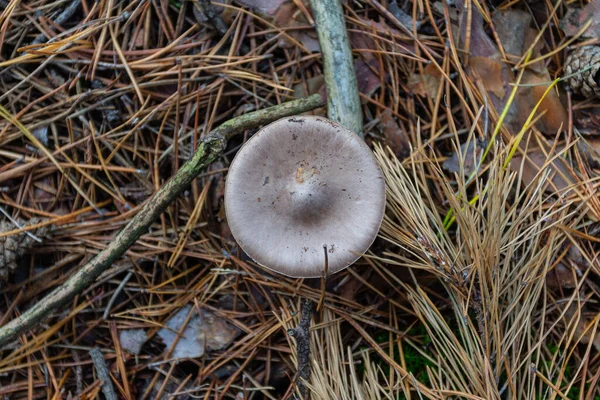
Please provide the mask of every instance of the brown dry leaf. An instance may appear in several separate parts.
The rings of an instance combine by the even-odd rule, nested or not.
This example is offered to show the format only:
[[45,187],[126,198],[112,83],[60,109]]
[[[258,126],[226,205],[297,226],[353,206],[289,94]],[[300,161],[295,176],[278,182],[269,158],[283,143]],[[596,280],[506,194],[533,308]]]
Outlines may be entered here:
[[[286,2],[279,6],[273,17],[273,24],[278,27],[286,28],[301,27],[299,26],[305,27],[311,24],[306,20],[305,16],[293,2]],[[320,47],[315,29],[299,29],[297,30],[287,30],[288,35],[300,43],[310,52],[320,52]],[[280,36],[279,45],[284,48],[292,47],[296,44],[286,36]],[[306,4],[307,9],[311,8]]]
[[373,71],[379,71],[379,61],[375,59],[372,59],[367,62],[359,58],[354,64],[359,92],[362,93],[368,97],[371,97],[376,90],[381,87],[381,80],[378,74]]
[[406,158],[410,153],[410,142],[405,130],[400,128],[390,109],[386,109],[381,113],[379,118],[386,145],[390,147],[396,156],[400,159]]
[[[300,98],[308,97],[310,95],[318,93],[320,94],[322,98],[326,98],[326,89],[324,77],[323,75],[319,75],[305,80],[302,82],[294,86],[294,97],[299,99]],[[313,115],[327,117],[327,111],[326,107],[321,107],[312,111]]]
[[592,138],[581,138],[577,143],[578,150],[580,151],[587,161],[592,168],[600,168],[600,138],[594,137]]
[[[591,341],[596,351],[600,352],[600,332],[597,328],[593,339],[592,337],[593,327],[588,326],[595,321],[592,319],[587,319],[579,322],[577,329],[577,335],[583,335],[581,339],[581,344],[589,344]],[[586,330],[588,331],[584,334]]]
[[493,14],[492,19],[497,33],[500,38],[504,50],[507,55],[511,55],[516,58],[520,58],[523,53],[526,42],[523,38],[525,37],[531,23],[532,18],[530,14],[517,9],[505,9],[503,10],[498,10]]
[[[511,92],[509,84],[513,81],[513,75],[509,67],[501,61],[502,56],[495,43],[485,31],[483,17],[474,5],[471,4],[472,10],[471,14],[463,11],[459,13],[459,36],[455,38],[458,48],[467,50],[465,57],[468,65],[466,70],[469,77],[476,81],[482,82],[496,111],[500,114],[505,107]],[[515,133],[519,130],[515,120],[518,105],[512,104],[503,124]],[[465,10],[466,6],[464,0],[456,0],[457,10]],[[493,68],[497,75],[493,77],[490,72],[485,70],[487,66]],[[480,59],[496,60],[499,65],[495,65],[494,61],[484,61]],[[467,49],[467,38],[469,38],[469,45]],[[486,82],[491,78],[493,82]],[[474,63],[470,62],[474,59]]]
[[[236,2],[248,7],[253,11],[279,28],[286,28],[287,36],[283,35],[279,37],[278,45],[284,48],[288,48],[296,46],[294,40],[300,43],[310,52],[320,52],[320,47],[315,29],[305,29],[305,27],[311,25],[304,14],[292,0],[236,0]],[[307,10],[311,10],[308,0],[301,0]],[[296,30],[288,28],[302,27],[304,28]]]
[[557,290],[561,288],[566,289],[570,289],[576,287],[577,283],[572,271],[561,263],[559,263],[553,270],[549,271],[546,277],[546,283],[549,288]]
[[[360,59],[354,63],[356,73],[359,92],[370,98],[381,85],[381,80],[375,71],[379,71],[379,61],[375,59],[371,59],[367,61]],[[326,94],[326,88],[323,74],[318,76],[312,77],[294,86],[294,98],[302,98],[319,92],[324,98]]]
[[[550,171],[549,181],[545,187],[546,191],[553,192],[561,192],[575,182],[577,182],[577,178],[573,176],[572,172],[561,157],[554,157],[551,163],[545,162],[555,154],[549,154],[549,149],[545,152],[538,148],[530,148],[527,154],[527,159],[523,161],[523,157],[516,154],[510,162],[510,167],[512,171],[520,171],[522,162],[523,173],[522,178],[524,183],[529,184],[535,179],[541,169]],[[555,151],[560,152],[560,148]]]
[[[560,98],[557,90],[554,89],[546,94],[538,109],[538,114],[545,112],[538,121],[536,127],[542,132],[553,137],[560,129],[566,130],[568,121],[568,113]],[[541,75],[528,71],[524,73],[522,84],[531,84],[535,86],[523,88],[519,97],[520,101],[519,106],[520,114],[519,121],[525,121],[535,106],[540,100],[544,94],[552,79],[547,71]]]
[[471,56],[469,60],[470,69],[471,73],[476,73],[482,81],[486,91],[493,93],[497,98],[501,99],[505,97],[507,90],[507,83],[503,76],[503,63],[498,59],[490,57]]
[[143,27],[141,29],[137,31],[137,33],[134,38],[131,39],[131,43],[133,48],[142,48],[144,44],[145,31]]
[[575,110],[573,118],[574,122],[578,129],[581,134],[588,135],[600,135],[600,105],[596,105],[590,108],[579,109]]
[[410,74],[407,84],[408,89],[413,93],[424,97],[428,97],[435,100],[442,78],[442,73],[432,64],[428,64],[423,70],[423,74]]
[[319,76],[312,77],[294,86],[294,97],[300,99],[316,93],[321,93],[322,90],[324,95],[324,75],[317,75]]
[[442,167],[448,171],[454,173],[460,173],[460,167],[462,162],[464,176],[469,176],[474,172],[478,161],[481,157],[483,149],[475,140],[471,140],[470,142],[461,144],[461,150],[462,160],[459,159],[459,154],[455,153],[449,158],[444,161]]
[[566,36],[570,37],[575,36],[586,23],[591,20],[593,21],[589,28],[583,33],[583,38],[591,38],[600,39],[600,0],[594,0],[581,9],[573,8],[570,9],[565,17],[561,20],[560,25]]
[[[380,47],[377,46],[373,38],[372,33],[385,34],[390,34],[396,36],[402,36],[401,32],[389,26],[384,22],[378,22],[362,18],[359,18],[360,23],[361,22],[370,28],[361,27],[357,29],[358,31],[349,32],[349,38],[352,49],[357,50],[363,49],[374,50],[380,50]],[[394,40],[397,45],[393,47],[396,53],[415,55],[415,47],[411,44],[399,41],[396,37]],[[375,53],[365,52],[361,55],[366,59],[372,59],[376,58]],[[361,31],[367,31],[370,33],[364,33]]]
[[[508,57],[517,60],[526,52],[537,36],[538,31],[530,27],[532,18],[529,13],[521,10],[514,9],[512,10],[497,11],[493,16],[494,25]],[[524,124],[534,107],[539,102],[550,83],[552,79],[544,63],[541,61],[526,68],[521,84],[530,86],[520,87],[514,104],[515,110],[507,122],[515,131]],[[538,109],[539,113],[546,112],[537,122],[536,126],[539,130],[548,135],[555,135],[558,130],[565,127],[568,120],[568,114],[558,95],[558,90],[552,90],[546,96]],[[539,41],[533,49],[532,58],[538,57],[541,53],[543,41]],[[508,79],[505,85],[506,90],[505,94],[509,94],[512,89],[508,84]]]

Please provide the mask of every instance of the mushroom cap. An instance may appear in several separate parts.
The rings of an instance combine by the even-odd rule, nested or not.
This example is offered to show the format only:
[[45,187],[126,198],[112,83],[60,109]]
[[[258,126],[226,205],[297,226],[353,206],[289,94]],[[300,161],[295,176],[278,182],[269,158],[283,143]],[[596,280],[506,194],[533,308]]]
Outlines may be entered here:
[[351,265],[370,247],[377,235],[383,218],[385,205],[385,183],[383,174],[371,150],[358,135],[344,127],[325,118],[303,116],[280,119],[263,128],[245,143],[232,162],[226,179],[225,196],[225,208],[229,227],[240,247],[257,263],[276,272],[293,277],[318,277],[323,275],[325,264],[325,245],[328,259],[328,273],[333,274]]

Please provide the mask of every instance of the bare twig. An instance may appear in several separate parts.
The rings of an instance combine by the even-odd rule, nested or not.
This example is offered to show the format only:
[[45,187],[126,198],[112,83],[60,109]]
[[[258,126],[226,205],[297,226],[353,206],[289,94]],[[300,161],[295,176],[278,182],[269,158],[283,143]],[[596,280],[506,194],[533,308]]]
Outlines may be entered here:
[[89,352],[95,367],[98,377],[102,382],[102,390],[107,400],[117,400],[118,398],[116,394],[110,377],[110,373],[107,367],[105,362],[104,357],[101,352],[98,348],[92,348]]
[[215,129],[200,142],[193,157],[181,167],[179,171],[146,202],[126,226],[105,249],[63,284],[48,295],[27,311],[0,329],[0,345],[7,343],[21,333],[33,328],[51,313],[67,303],[71,298],[91,284],[103,272],[125,253],[162,213],[192,181],[201,171],[220,156],[230,138],[243,131],[254,128],[284,117],[309,111],[323,105],[323,100],[320,95],[313,95],[308,98],[292,101],[276,106],[246,114],[230,120]]
[[298,326],[287,331],[289,335],[295,338],[296,342],[296,350],[297,354],[298,370],[296,378],[296,385],[300,394],[302,399],[307,398],[307,393],[306,382],[308,382],[310,375],[310,333],[309,331],[313,313],[313,302],[305,298],[302,303],[301,312],[301,317]]
[[328,117],[362,136],[362,116],[356,76],[342,6],[340,0],[311,0],[311,5],[315,22],[317,26],[318,37],[324,66],[324,71],[327,93]]
[[[68,20],[72,17],[75,12],[79,7],[81,2],[80,0],[73,0],[57,17],[53,22],[57,25],[60,25]],[[44,33],[40,33],[31,43],[31,45],[41,44],[50,39]]]

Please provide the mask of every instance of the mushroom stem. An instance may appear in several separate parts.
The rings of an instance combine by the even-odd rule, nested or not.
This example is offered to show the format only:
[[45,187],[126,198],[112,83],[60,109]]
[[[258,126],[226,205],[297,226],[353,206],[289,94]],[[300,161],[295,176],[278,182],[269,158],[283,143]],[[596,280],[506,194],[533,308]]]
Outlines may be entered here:
[[311,6],[317,29],[319,43],[323,60],[325,81],[327,93],[328,118],[338,123],[363,137],[362,113],[356,75],[341,0],[310,0]]
[[248,129],[256,128],[282,118],[303,113],[325,105],[319,94],[249,113],[225,122],[201,140],[192,158],[183,165],[171,179],[140,207],[137,213],[120,233],[95,257],[64,283],[21,315],[0,328],[0,346],[4,345],[21,333],[29,331],[53,312],[65,305],[77,294],[86,288],[119,258],[146,232],[150,226],[177,197],[182,193],[201,171],[220,156],[230,138]]

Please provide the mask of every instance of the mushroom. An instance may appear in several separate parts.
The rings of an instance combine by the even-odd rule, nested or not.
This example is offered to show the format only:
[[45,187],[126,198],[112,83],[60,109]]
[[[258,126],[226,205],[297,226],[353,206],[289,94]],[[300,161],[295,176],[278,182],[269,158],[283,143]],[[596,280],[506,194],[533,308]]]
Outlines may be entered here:
[[326,259],[328,273],[333,274],[353,264],[373,243],[383,219],[385,203],[385,184],[382,172],[370,149],[358,135],[338,124],[321,117],[302,116],[281,119],[263,128],[247,141],[238,152],[230,166],[225,186],[225,210],[230,230],[241,248],[257,263],[276,272],[293,277],[318,277],[323,275]]

